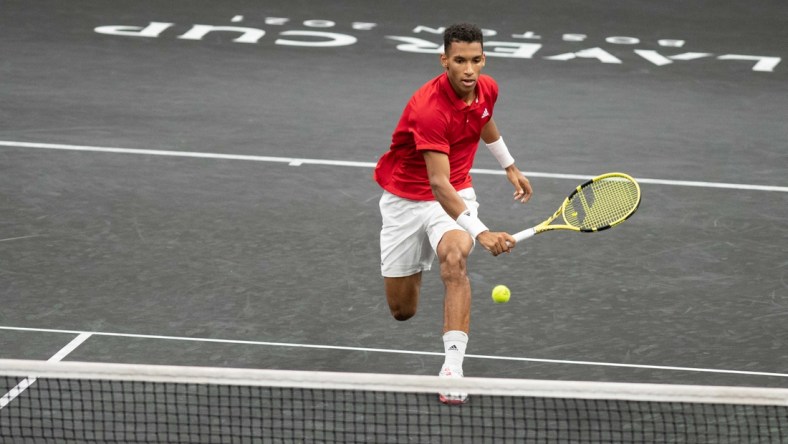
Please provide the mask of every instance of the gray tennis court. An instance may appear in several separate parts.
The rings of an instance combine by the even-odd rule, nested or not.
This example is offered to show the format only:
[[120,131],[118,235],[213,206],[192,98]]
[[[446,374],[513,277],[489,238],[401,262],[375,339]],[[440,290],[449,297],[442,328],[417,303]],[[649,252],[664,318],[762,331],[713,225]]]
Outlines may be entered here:
[[[641,180],[644,200],[637,214],[622,226],[594,235],[552,233],[534,238],[506,257],[495,258],[476,250],[470,264],[474,298],[465,376],[779,387],[788,386],[788,125],[787,4],[785,2],[506,1],[353,2],[147,1],[3,2],[0,28],[0,358],[179,365],[433,375],[441,364],[442,287],[436,271],[426,275],[419,314],[402,324],[389,316],[378,267],[379,189],[371,179],[373,162],[388,148],[391,132],[409,95],[438,72],[439,28],[455,21],[474,21],[487,30],[487,72],[502,87],[495,118],[520,166],[533,183],[536,195],[526,207],[511,203],[509,186],[491,157],[481,149],[474,178],[484,221],[493,228],[515,232],[544,220],[581,179],[609,171],[624,171]],[[497,284],[507,284],[514,292],[509,305],[494,305],[488,293]]]

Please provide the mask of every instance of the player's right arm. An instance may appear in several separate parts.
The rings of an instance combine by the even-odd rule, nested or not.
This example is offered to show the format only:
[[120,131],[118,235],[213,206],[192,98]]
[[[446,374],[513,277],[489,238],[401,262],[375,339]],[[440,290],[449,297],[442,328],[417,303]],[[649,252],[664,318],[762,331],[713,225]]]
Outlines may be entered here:
[[[457,220],[467,208],[465,203],[450,183],[450,165],[448,157],[445,153],[434,151],[424,151],[424,157],[427,169],[429,180],[433,195],[448,215]],[[510,251],[516,242],[510,234],[503,232],[491,232],[486,228],[475,237],[477,242],[494,255]]]

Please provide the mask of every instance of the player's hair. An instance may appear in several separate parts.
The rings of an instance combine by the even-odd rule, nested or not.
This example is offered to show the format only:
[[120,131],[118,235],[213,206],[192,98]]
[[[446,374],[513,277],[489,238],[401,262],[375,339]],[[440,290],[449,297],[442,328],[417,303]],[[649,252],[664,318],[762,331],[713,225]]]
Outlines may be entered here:
[[481,29],[476,25],[468,23],[457,23],[459,24],[454,24],[446,28],[443,34],[444,44],[444,51],[447,51],[452,42],[464,42],[468,43],[479,42],[483,46],[483,35]]

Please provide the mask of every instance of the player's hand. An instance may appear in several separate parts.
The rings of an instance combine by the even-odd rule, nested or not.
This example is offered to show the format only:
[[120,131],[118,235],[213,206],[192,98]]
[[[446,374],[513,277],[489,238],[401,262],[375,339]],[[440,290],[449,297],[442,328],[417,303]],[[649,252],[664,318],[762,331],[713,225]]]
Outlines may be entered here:
[[505,232],[498,232],[484,231],[477,236],[477,242],[494,256],[497,256],[502,253],[509,253],[516,243],[516,240],[509,234]]
[[528,202],[533,194],[533,190],[529,181],[514,164],[506,168],[507,179],[511,182],[515,189],[514,194],[514,200],[520,201],[522,204]]

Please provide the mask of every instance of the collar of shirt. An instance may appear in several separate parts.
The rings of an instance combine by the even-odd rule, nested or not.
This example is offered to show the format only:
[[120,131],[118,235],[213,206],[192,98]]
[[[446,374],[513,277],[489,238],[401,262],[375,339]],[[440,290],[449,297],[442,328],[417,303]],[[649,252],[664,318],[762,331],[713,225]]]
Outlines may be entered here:
[[448,73],[445,73],[441,78],[440,83],[445,93],[457,111],[465,110],[468,108],[473,109],[479,106],[485,100],[480,87],[478,78],[475,87],[475,98],[471,105],[466,104],[464,100],[458,97],[452,86],[448,77]]

